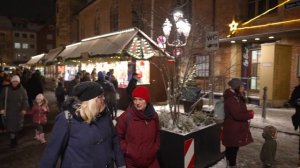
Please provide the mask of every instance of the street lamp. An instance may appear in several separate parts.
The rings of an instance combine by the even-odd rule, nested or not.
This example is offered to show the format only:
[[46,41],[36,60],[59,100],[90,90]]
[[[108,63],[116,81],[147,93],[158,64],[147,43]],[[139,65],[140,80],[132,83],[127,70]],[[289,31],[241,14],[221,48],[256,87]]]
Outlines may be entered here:
[[[173,17],[176,28],[176,37],[174,41],[170,43],[169,40],[170,33],[173,25],[167,17],[162,27],[163,29],[164,34],[167,40],[167,44],[170,46],[175,47],[182,47],[186,45],[189,34],[191,29],[191,24],[187,21],[188,20],[183,18],[183,14],[182,11],[178,10],[177,10],[173,12]],[[184,37],[184,41],[181,40],[182,35]]]
[[[186,46],[188,37],[191,29],[191,25],[183,16],[183,12],[179,10],[174,10],[173,15],[174,24],[172,24],[170,20],[167,18],[162,26],[163,32],[166,38],[166,42],[168,46],[172,47],[176,47],[175,48],[173,52],[175,59],[175,74],[173,80],[168,82],[168,99],[170,107],[170,111],[174,122],[176,123],[178,118],[179,113],[179,101],[181,93],[181,89],[179,83],[179,79],[181,56],[183,52],[181,51],[184,51],[180,48]],[[175,37],[172,42],[169,42],[170,39],[169,39],[173,25],[176,27],[175,32]]]

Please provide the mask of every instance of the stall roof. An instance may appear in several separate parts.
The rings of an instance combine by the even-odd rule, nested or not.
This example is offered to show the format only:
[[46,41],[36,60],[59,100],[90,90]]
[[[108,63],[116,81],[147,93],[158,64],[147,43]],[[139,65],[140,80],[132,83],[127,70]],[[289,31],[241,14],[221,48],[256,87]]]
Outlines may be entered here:
[[48,54],[45,56],[45,61],[46,59],[45,63],[54,62],[55,58],[60,54],[58,53],[61,53],[64,48],[65,47],[60,47],[53,49],[49,50]]
[[24,64],[29,65],[33,65],[38,63],[46,54],[43,53],[43,54],[38,55],[34,56],[33,55],[29,61]]
[[84,39],[82,39],[80,43],[76,43],[77,45],[74,44],[70,47],[67,46],[64,51],[59,55],[62,56],[64,60],[68,59],[77,58],[81,57],[83,53],[88,53],[89,56],[107,56],[115,54],[123,54],[121,53],[126,52],[130,55],[128,46],[132,42],[135,37],[140,37],[146,40],[150,45],[156,49],[162,51],[166,56],[170,56],[169,55],[161,50],[152,39],[147,36],[147,35],[137,28],[131,28],[133,29],[129,29],[102,35]]
[[79,43],[75,43],[67,46],[65,48],[58,56],[62,57],[63,59],[67,59],[72,56],[72,53],[73,55],[75,49],[82,43],[80,41]]
[[84,53],[88,53],[88,52],[93,45],[98,41],[96,40],[91,40],[87,41],[82,41],[80,45],[73,50],[71,54],[70,52],[70,54],[67,58],[69,59],[82,57],[81,56],[81,54]]

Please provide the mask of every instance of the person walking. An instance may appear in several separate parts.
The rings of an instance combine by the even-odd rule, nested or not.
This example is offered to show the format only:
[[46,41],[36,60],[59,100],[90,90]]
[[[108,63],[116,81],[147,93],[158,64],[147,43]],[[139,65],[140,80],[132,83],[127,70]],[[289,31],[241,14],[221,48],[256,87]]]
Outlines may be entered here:
[[28,112],[28,114],[33,116],[33,122],[36,126],[35,132],[35,136],[34,138],[42,143],[46,143],[44,130],[44,126],[47,122],[47,115],[49,112],[48,102],[46,98],[45,98],[43,94],[38,94],[35,99],[33,103],[33,106],[30,112]]
[[118,134],[121,148],[125,155],[126,168],[160,168],[157,158],[157,152],[160,146],[160,130],[159,119],[157,114],[153,106],[150,102],[150,97],[149,92],[147,88],[142,86],[138,86],[132,91],[133,102],[128,106],[127,110],[118,117],[116,127]]
[[[291,95],[289,102],[290,105],[295,108],[295,112],[292,116],[291,118],[293,126],[296,131],[299,127],[300,123],[300,83],[299,85],[295,87]],[[298,162],[298,167],[300,167],[300,139],[299,137],[298,154],[299,155]]]
[[101,85],[95,82],[88,81],[77,84],[74,88],[72,92],[74,96],[67,99],[63,106],[63,112],[58,115],[51,133],[51,138],[45,149],[39,165],[42,168],[55,168],[59,157],[61,158],[61,167],[64,168],[86,167],[93,168],[113,168],[114,162],[118,168],[125,168],[125,164],[124,157],[118,142],[118,137],[105,103],[105,99]]
[[66,90],[63,84],[63,81],[59,81],[57,84],[57,86],[55,90],[55,94],[57,102],[58,109],[61,110],[62,105],[65,99],[66,91]]
[[117,96],[116,98],[117,93],[115,88],[113,84],[110,81],[106,80],[105,81],[104,73],[101,71],[99,71],[98,74],[98,80],[96,82],[100,84],[103,88],[104,90],[104,94],[108,108],[113,119],[115,119],[117,115]]
[[225,154],[227,162],[228,167],[232,168],[236,167],[236,160],[239,147],[244,146],[253,142],[253,139],[250,130],[250,126],[248,121],[254,117],[254,112],[247,109],[246,104],[246,100],[244,96],[244,92],[245,88],[241,80],[237,78],[232,78],[228,83],[230,88],[226,89],[223,95],[224,99],[224,105],[225,117],[223,125],[223,133],[222,144],[226,147]]
[[132,76],[126,89],[127,94],[129,98],[130,103],[132,100],[132,93],[136,86],[137,86],[138,78],[139,80],[138,75],[138,74],[134,72],[132,75]]
[[10,135],[10,146],[14,148],[17,144],[17,138],[18,132],[22,129],[23,125],[24,117],[29,106],[28,103],[28,99],[26,91],[20,83],[20,79],[19,76],[15,75],[11,78],[11,85],[3,89],[0,95],[0,111],[6,118],[6,128]]
[[35,70],[31,77],[28,81],[27,86],[28,86],[27,91],[29,100],[29,104],[31,108],[33,106],[33,102],[36,96],[40,93],[44,94],[44,79],[39,70]]

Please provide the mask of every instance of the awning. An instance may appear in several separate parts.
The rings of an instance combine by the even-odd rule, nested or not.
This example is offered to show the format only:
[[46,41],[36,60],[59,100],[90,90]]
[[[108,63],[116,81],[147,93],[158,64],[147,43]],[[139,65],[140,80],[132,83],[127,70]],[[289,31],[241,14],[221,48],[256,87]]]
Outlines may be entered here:
[[79,46],[75,48],[71,55],[67,57],[68,59],[77,58],[81,57],[82,53],[88,53],[88,52],[93,45],[98,41],[96,40],[89,40],[87,41],[82,41],[80,45],[77,45]]
[[[147,35],[137,28],[133,28],[125,30],[88,38],[81,40],[81,42],[67,46],[63,52],[58,56],[62,56],[64,60],[68,59],[72,59],[79,58],[83,56],[87,55],[91,57],[96,56],[110,56],[116,54],[121,54],[126,53],[129,55],[141,59],[139,58],[147,59],[153,56],[155,52],[153,51],[159,51],[165,54],[162,55],[170,56],[160,49],[152,39],[147,36]],[[135,47],[139,44],[143,47]]]
[[64,48],[65,47],[60,47],[53,49],[49,50],[48,54],[45,56],[45,61],[46,59],[45,63],[54,62],[55,61],[55,57],[56,59],[58,55]]
[[28,65],[33,65],[39,63],[40,59],[41,61],[42,59],[46,54],[39,54],[41,55],[32,56],[30,60],[24,64]]
[[121,54],[124,50],[125,48],[132,39],[137,33],[137,31],[130,31],[132,32],[123,33],[115,35],[108,36],[97,39],[96,43],[90,49],[88,53],[92,56],[100,55],[104,55]]
[[76,43],[66,46],[64,50],[59,54],[57,55],[63,58],[61,59],[65,59],[64,60],[69,58],[70,57],[71,57],[74,52],[74,50],[82,43],[81,42],[77,43]]

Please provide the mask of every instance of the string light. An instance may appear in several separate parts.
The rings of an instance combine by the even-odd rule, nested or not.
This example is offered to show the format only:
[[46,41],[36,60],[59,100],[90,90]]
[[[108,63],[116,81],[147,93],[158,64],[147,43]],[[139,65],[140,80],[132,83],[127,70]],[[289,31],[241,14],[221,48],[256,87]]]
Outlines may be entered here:
[[290,1],[291,0],[287,0],[278,5],[272,8],[257,16],[253,18],[246,22],[245,22],[242,24],[243,26],[248,24],[253,21],[264,15],[277,8],[281,6]]
[[[288,23],[296,21],[299,21],[299,19],[295,19],[295,20],[286,21],[280,22],[270,23],[262,25],[251,26],[238,28],[239,27],[234,28],[236,27],[234,27],[236,22],[233,20],[231,24],[229,24],[230,30],[230,34],[227,35],[228,38],[232,36],[237,30],[249,29],[263,27],[276,25],[281,24]],[[291,0],[287,0],[285,1],[270,9],[269,9],[263,13],[251,19],[246,22],[245,22],[241,25],[244,26],[259,18],[264,15],[277,8],[284,5],[285,4]],[[236,25],[237,26],[239,25]]]
[[237,30],[251,29],[264,27],[277,25],[291,23],[295,22],[299,22],[300,20],[300,19],[293,19],[295,20],[291,20],[278,22],[269,23],[261,25],[250,26],[246,27],[237,28]]

